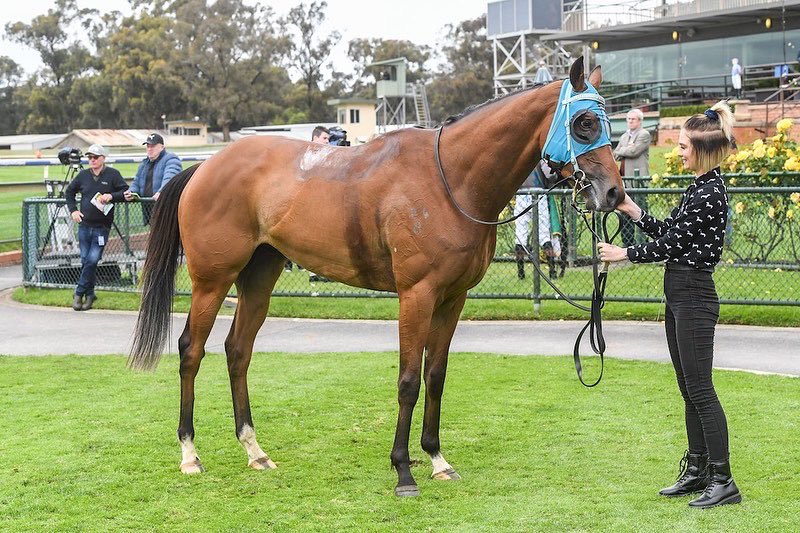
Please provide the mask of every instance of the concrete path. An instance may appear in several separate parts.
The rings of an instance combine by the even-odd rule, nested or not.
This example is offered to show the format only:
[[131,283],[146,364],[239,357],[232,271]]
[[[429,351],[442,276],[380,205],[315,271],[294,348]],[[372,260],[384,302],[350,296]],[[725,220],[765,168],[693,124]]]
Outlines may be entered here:
[[[68,308],[48,308],[15,303],[10,298],[11,290],[0,291],[0,354],[13,355],[84,354],[127,353],[136,317],[135,312],[103,311],[75,312]],[[325,352],[398,351],[397,323],[393,321],[351,320],[324,320],[268,318],[256,339],[255,350],[269,352]],[[571,353],[574,340],[584,323],[576,321],[461,321],[451,347],[456,352],[478,352],[520,355],[565,355]],[[800,376],[800,328],[776,328],[720,325],[716,330],[715,367]],[[669,362],[662,323],[607,320],[604,325],[608,357]],[[208,352],[224,352],[223,344],[232,320],[231,316],[219,316],[207,344]],[[172,338],[169,349],[173,352],[186,319],[185,315],[175,314],[173,318]],[[14,276],[0,269],[0,283]],[[76,332],[92,332],[92,336],[80,335]],[[591,353],[588,344],[582,352]]]

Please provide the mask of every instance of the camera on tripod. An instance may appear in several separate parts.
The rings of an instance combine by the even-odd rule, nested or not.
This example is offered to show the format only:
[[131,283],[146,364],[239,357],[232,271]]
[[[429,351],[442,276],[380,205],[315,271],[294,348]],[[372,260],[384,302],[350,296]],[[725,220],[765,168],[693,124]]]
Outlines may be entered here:
[[351,144],[347,139],[347,132],[339,126],[334,126],[329,129],[329,144],[336,146],[350,146]]
[[64,165],[77,166],[81,165],[82,152],[77,148],[73,148],[65,147],[58,152],[58,158],[60,162]]
[[58,158],[61,163],[68,167],[63,179],[59,180],[46,179],[44,180],[48,198],[63,198],[66,187],[74,177],[77,171],[83,169],[81,159],[83,154],[80,149],[76,148],[65,147],[58,152]]

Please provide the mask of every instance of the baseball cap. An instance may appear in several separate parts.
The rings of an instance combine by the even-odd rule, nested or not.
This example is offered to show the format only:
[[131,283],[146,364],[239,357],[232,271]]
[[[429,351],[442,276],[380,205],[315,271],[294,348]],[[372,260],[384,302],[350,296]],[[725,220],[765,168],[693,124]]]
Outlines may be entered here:
[[107,150],[102,146],[98,144],[93,144],[85,152],[88,156],[89,154],[99,156],[108,156]]
[[151,133],[146,139],[146,140],[143,144],[143,145],[147,145],[164,144],[164,140],[162,136],[160,134],[156,133]]

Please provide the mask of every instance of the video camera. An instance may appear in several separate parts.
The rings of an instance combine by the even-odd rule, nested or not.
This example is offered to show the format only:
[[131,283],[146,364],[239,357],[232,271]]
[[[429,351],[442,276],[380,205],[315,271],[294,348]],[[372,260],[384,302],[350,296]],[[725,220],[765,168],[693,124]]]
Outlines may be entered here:
[[58,152],[58,158],[60,162],[64,165],[77,166],[81,165],[82,152],[77,148],[73,148],[65,147]]
[[338,126],[334,126],[329,129],[329,144],[336,146],[350,146],[351,144],[347,139],[347,132]]

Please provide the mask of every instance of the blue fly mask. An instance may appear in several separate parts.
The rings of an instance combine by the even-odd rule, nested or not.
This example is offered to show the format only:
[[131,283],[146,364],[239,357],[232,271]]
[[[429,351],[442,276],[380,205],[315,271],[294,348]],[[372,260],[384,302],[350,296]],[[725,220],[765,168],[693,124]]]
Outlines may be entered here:
[[[590,151],[610,144],[610,122],[605,111],[605,100],[588,81],[585,90],[575,94],[569,80],[564,80],[558,103],[543,150],[543,157],[553,168],[560,168],[571,162],[573,166],[573,177],[582,184],[580,191],[589,184],[584,182],[585,174],[578,166],[577,157]],[[597,124],[590,120],[591,116],[587,111],[593,112],[598,118]]]

